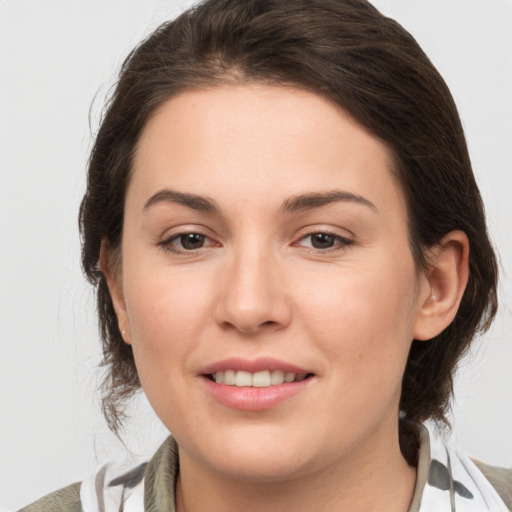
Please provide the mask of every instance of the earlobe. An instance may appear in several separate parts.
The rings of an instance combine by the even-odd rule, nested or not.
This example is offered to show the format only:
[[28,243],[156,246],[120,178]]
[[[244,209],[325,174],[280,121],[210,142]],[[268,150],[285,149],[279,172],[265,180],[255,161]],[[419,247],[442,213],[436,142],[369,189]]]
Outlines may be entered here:
[[425,275],[427,292],[421,297],[414,332],[414,338],[418,340],[428,340],[440,334],[454,319],[460,304],[468,280],[469,270],[469,242],[466,234],[461,231],[453,231],[444,236],[442,240],[429,251],[427,259],[428,268]]
[[103,240],[101,244],[99,262],[102,273],[104,274],[117,317],[119,329],[123,339],[126,343],[130,344],[130,334],[129,325],[124,296],[122,282],[122,275],[119,263],[108,245],[107,241]]

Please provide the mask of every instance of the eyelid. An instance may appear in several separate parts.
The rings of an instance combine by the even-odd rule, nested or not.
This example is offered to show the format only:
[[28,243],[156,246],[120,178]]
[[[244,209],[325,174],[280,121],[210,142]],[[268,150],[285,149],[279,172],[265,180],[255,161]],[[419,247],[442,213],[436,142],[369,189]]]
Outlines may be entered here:
[[[223,246],[211,234],[210,230],[202,226],[194,225],[182,225],[168,230],[165,235],[155,241],[155,245],[166,251],[171,253],[191,256],[210,248]],[[301,247],[309,252],[321,254],[326,254],[330,252],[345,250],[355,243],[354,235],[345,236],[335,229],[318,226],[310,226],[302,229],[302,234],[297,234],[294,241],[290,246]],[[204,237],[207,244],[196,249],[180,249],[173,244],[179,238],[189,234],[196,234]],[[308,247],[303,245],[303,241],[317,234],[322,234],[330,236],[334,238],[335,242],[333,246],[325,248]]]
[[318,234],[322,234],[334,237],[339,242],[331,247],[325,248],[306,247],[301,246],[309,252],[320,254],[325,254],[331,252],[346,250],[355,243],[354,237],[347,237],[332,229],[327,229],[320,227],[316,228],[308,228],[308,231],[300,235],[292,245],[296,246],[300,246],[300,243],[309,237]]
[[[213,238],[207,229],[201,226],[193,225],[189,226],[180,226],[170,230],[156,241],[156,245],[163,250],[178,255],[195,255],[202,250],[217,246],[218,247],[222,245]],[[209,244],[194,250],[194,249],[189,250],[185,249],[174,248],[172,243],[181,237],[190,234],[198,234],[211,242]]]

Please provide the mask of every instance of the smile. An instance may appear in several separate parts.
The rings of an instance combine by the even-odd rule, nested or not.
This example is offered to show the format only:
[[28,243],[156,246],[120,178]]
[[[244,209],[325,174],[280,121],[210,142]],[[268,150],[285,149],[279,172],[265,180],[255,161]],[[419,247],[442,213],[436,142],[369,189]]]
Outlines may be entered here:
[[303,373],[285,372],[281,370],[266,370],[253,373],[246,371],[227,370],[214,372],[210,377],[216,384],[223,384],[228,386],[249,387],[261,387],[277,386],[286,383],[299,382],[305,380],[310,374]]
[[296,395],[301,394],[314,387],[317,375],[308,368],[297,366],[289,362],[271,357],[262,357],[255,359],[250,359],[238,357],[233,357],[211,363],[201,369],[198,376],[202,377],[201,381],[207,394],[219,403],[231,409],[256,412],[267,410],[287,401]]

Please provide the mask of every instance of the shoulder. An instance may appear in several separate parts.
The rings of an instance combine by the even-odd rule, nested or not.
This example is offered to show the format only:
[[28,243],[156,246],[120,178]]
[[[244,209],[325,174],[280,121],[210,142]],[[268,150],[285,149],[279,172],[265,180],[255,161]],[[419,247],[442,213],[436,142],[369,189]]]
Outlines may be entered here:
[[81,512],[80,488],[81,484],[79,483],[75,483],[41,498],[35,502],[21,509],[19,512]]
[[163,510],[174,511],[174,486],[179,471],[178,452],[177,445],[173,437],[169,436],[149,462],[145,462],[137,464],[117,463],[110,463],[103,466],[90,477],[82,482],[76,483],[48,495],[25,507],[18,512],[103,512],[123,510]]
[[508,469],[489,465],[477,460],[472,459],[473,463],[474,463],[500,496],[508,508],[512,510],[512,468]]
[[448,430],[436,424],[427,423],[418,426],[420,443],[419,458],[417,469],[417,485],[412,506],[409,512],[418,512],[422,510],[452,510],[455,503],[460,511],[477,510],[481,512],[512,512],[512,469],[508,469],[491,466],[470,458],[456,446],[455,440]]
[[144,474],[147,463],[132,465],[125,463],[114,463],[105,464],[82,482],[75,483],[45,496],[18,511],[21,512],[117,512],[127,505],[133,505],[131,510],[143,510],[144,488]]

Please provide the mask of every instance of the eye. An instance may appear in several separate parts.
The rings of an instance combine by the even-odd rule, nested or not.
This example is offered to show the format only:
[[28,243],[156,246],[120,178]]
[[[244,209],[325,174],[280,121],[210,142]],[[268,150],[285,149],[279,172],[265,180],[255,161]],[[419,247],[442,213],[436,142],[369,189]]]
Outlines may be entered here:
[[345,248],[351,245],[353,241],[339,235],[325,232],[317,232],[308,234],[301,238],[299,242],[300,245],[316,250],[323,251],[341,249]]
[[180,244],[181,248],[188,250],[196,250],[203,247],[206,238],[204,235],[197,233],[189,233],[185,234],[181,234],[171,240]]
[[197,232],[189,232],[185,233],[179,233],[159,243],[160,246],[166,250],[176,253],[192,253],[206,247],[214,246],[216,244],[207,236]]

